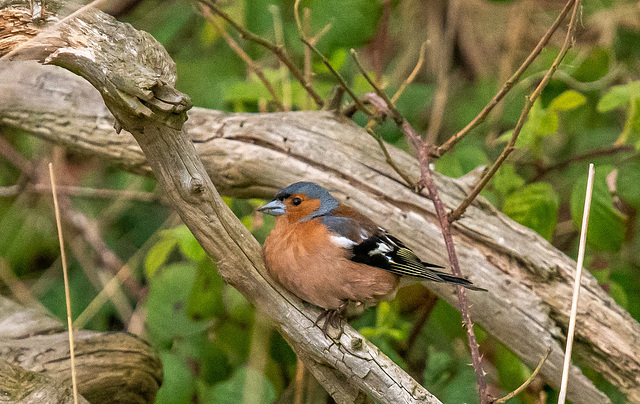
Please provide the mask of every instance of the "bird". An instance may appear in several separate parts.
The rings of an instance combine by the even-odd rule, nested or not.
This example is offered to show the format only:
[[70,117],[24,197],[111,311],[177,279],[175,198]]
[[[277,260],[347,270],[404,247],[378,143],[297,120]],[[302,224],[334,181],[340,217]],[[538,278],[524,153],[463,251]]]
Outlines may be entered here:
[[486,291],[466,279],[440,271],[444,267],[421,261],[416,254],[401,241],[357,210],[340,202],[326,189],[314,182],[295,182],[284,188],[268,203],[260,207],[258,211],[275,217],[275,225],[266,239],[263,247],[266,266],[269,275],[297,297],[323,309],[315,324],[325,319],[322,329],[326,336],[328,324],[338,328],[349,306],[364,308],[376,305],[380,302],[394,299],[402,277],[417,281],[425,280],[459,285],[472,290]]

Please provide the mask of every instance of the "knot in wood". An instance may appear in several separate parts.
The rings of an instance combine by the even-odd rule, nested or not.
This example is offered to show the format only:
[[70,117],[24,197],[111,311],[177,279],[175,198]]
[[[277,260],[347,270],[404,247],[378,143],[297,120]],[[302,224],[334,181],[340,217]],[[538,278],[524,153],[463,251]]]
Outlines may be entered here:
[[363,346],[363,340],[359,338],[356,338],[351,341],[351,350],[356,351],[362,350]]
[[190,183],[189,186],[189,192],[193,195],[199,195],[203,193],[204,191],[204,183],[201,177],[191,177]]

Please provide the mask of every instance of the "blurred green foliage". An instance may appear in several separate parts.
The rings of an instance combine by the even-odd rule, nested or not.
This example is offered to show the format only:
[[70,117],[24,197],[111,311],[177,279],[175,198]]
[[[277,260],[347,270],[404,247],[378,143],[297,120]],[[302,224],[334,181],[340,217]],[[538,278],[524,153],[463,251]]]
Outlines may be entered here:
[[[640,161],[638,153],[640,146],[640,29],[632,24],[614,25],[609,44],[585,38],[574,46],[541,96],[533,105],[511,156],[481,194],[512,219],[531,228],[575,259],[589,162],[596,162],[596,175],[585,264],[611,296],[635,318],[640,320]],[[125,303],[146,313],[144,333],[161,354],[165,379],[157,397],[157,403],[270,403],[289,393],[296,374],[296,356],[279,334],[263,322],[241,294],[225,283],[185,225],[177,227],[166,206],[142,202],[71,197],[72,206],[100,225],[105,244],[131,267],[147,298],[136,301],[132,293]],[[233,112],[257,112],[264,100],[268,112],[276,109],[268,91],[192,2],[143,0],[123,19],[155,36],[166,47],[178,66],[178,88],[189,95],[197,106]],[[419,305],[427,291],[413,287],[396,300],[368,310],[351,323],[445,403],[477,403],[475,379],[458,312],[440,300],[432,307]],[[410,31],[425,25],[408,6],[417,7],[416,2],[396,0],[389,2],[389,21],[384,20],[386,2],[366,0],[303,0],[299,9],[310,8],[310,37],[331,25],[316,44],[359,96],[372,90],[348,55],[354,47],[373,76],[393,95],[418,60],[417,50],[426,33]],[[0,199],[0,260],[53,313],[63,319],[65,312],[57,239],[49,197],[26,193]],[[556,57],[558,46],[550,45],[505,98],[504,106],[448,153],[434,163],[437,171],[457,178],[494,161],[512,134],[525,98]],[[498,76],[498,56],[488,61],[492,74],[478,74],[466,60],[461,47],[457,46],[439,143],[468,124],[503,84]],[[285,47],[295,65],[303,66],[304,50],[293,12],[293,0],[238,0],[219,3],[233,19],[251,31],[276,43],[274,26],[281,25]],[[130,174],[67,151],[65,183],[79,186],[151,192],[155,181]],[[282,99],[286,85],[290,84],[292,110],[307,109],[311,104],[303,87],[281,71],[278,59],[263,48],[245,40],[223,19],[212,17],[257,63]],[[513,391],[531,372],[513,353],[478,328],[482,351],[495,369],[488,381],[496,388]],[[425,69],[397,101],[397,107],[419,132],[426,133],[437,84],[435,71]],[[77,259],[70,262],[73,315],[78,316],[102,288]],[[273,225],[273,219],[253,213],[261,201],[225,199],[230,207],[261,243]],[[49,155],[51,147],[32,137],[3,126],[3,136],[26,157],[37,162]],[[127,325],[110,301],[94,314],[87,327],[98,330],[124,329]],[[312,61],[314,89],[325,98],[337,82],[316,57]],[[407,142],[391,121],[374,128],[387,142],[409,151]],[[626,2],[585,2],[583,19],[630,3]],[[0,158],[0,187],[15,184],[22,173],[6,161]],[[587,374],[617,403],[625,398],[601,377],[586,369]],[[539,396],[525,392],[510,402],[531,403]],[[546,386],[537,394],[547,394],[551,403],[556,393]],[[358,112],[353,121],[364,126],[368,118]],[[82,235],[74,234],[68,242],[82,245]],[[422,328],[414,329],[423,314],[429,318]],[[493,1],[508,7],[520,1]],[[90,263],[100,261],[89,252]],[[11,292],[0,282],[2,293]]]

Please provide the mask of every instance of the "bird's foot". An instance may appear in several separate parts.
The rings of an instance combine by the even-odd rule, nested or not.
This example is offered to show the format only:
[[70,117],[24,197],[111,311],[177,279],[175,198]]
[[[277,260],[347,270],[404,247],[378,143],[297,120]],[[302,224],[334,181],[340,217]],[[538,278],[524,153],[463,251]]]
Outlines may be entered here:
[[343,316],[349,303],[348,301],[344,301],[337,309],[328,309],[322,312],[315,321],[314,325],[319,325],[320,322],[323,321],[322,330],[325,336],[329,337],[328,332],[328,327],[330,326],[339,330],[341,330],[341,323],[343,319]]

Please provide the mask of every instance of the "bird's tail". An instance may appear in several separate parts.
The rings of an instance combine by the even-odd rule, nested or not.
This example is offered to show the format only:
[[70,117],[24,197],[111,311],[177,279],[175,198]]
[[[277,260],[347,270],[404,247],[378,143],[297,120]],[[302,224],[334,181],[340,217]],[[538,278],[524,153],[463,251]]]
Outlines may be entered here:
[[482,291],[486,291],[488,290],[480,287],[474,286],[472,282],[466,279],[449,274],[441,271],[431,270],[442,282],[459,285],[471,290]]

